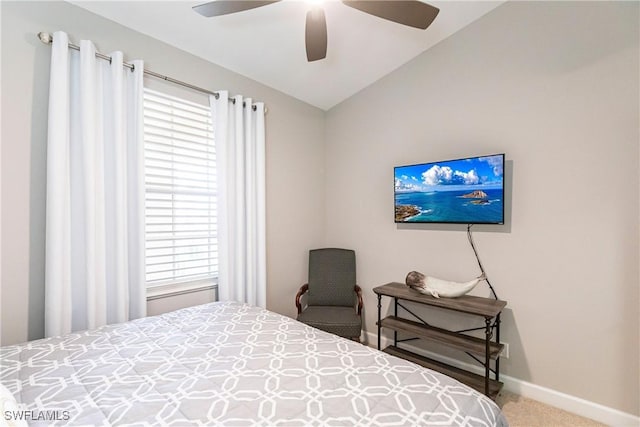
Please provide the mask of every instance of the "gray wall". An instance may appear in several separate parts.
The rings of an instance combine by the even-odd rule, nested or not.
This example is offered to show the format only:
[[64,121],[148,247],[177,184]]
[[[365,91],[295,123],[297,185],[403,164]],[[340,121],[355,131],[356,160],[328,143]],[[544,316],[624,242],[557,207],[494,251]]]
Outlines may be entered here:
[[[329,112],[326,133],[326,211],[328,244],[357,250],[359,283],[365,290],[367,330],[375,332],[376,305],[372,288],[390,281],[403,281],[407,272],[417,270],[433,276],[465,281],[480,273],[463,226],[396,226],[393,221],[393,166],[503,152],[507,152],[507,225],[477,227],[475,239],[483,264],[500,298],[509,301],[502,328],[503,340],[510,344],[510,358],[502,363],[504,374],[634,414],[639,415],[639,152],[639,2],[508,2]],[[438,312],[435,317],[423,312],[436,323],[456,322],[457,317]],[[485,287],[479,286],[476,295],[489,295]]]
[[[2,345],[39,338],[43,335],[44,267],[44,227],[48,83],[50,47],[42,44],[36,37],[37,32],[65,30],[76,44],[81,39],[92,39],[102,53],[123,49],[126,60],[143,59],[148,69],[212,90],[227,89],[233,94],[242,94],[265,102],[269,110],[267,117],[267,230],[268,308],[290,315],[295,310],[293,298],[297,289],[306,277],[306,253],[312,246],[320,246],[324,240],[324,177],[322,165],[317,165],[316,159],[324,157],[324,112],[258,83],[64,2],[4,2],[0,3],[2,10],[2,154],[1,177],[2,189],[1,282],[0,331]],[[213,292],[201,292],[179,298],[155,300],[148,305],[151,314],[198,302],[207,302],[212,298]],[[297,204],[293,215],[291,207],[291,194],[296,194]],[[158,82],[149,80],[149,84],[158,86]]]

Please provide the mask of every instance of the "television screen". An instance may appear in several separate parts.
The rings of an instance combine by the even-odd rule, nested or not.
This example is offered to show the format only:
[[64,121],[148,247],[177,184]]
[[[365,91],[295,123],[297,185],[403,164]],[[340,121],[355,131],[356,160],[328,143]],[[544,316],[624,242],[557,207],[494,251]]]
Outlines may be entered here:
[[395,188],[395,223],[453,223],[476,224],[504,224],[504,182],[503,178],[504,162],[504,154],[492,155],[397,167],[394,168]]

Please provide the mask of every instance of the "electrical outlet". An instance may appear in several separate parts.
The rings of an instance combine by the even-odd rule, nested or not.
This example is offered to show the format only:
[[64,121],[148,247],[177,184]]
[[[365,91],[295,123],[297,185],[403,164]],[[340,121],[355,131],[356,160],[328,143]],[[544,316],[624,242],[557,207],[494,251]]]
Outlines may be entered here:
[[504,346],[500,354],[500,357],[503,358],[508,359],[509,357],[509,344],[504,342],[502,342],[503,346]]

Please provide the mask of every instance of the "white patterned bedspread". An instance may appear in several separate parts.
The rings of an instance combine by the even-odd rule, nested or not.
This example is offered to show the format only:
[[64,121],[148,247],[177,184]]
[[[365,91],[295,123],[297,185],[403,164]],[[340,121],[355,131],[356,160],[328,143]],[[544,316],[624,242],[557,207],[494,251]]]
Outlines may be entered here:
[[[0,382],[12,392],[23,412],[30,411],[32,419],[57,418],[57,425],[98,425],[315,426],[436,426],[507,426],[506,422],[495,403],[453,379],[357,343],[331,335],[269,311],[242,304],[217,302],[84,332],[0,348]],[[49,425],[51,420],[34,423]]]

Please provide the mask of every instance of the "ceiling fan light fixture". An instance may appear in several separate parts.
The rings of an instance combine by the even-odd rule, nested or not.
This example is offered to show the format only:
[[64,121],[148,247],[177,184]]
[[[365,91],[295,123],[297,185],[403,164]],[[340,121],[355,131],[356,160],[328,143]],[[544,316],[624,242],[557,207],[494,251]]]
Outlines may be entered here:
[[[365,13],[390,21],[415,28],[426,29],[433,21],[439,13],[439,9],[435,7],[418,0],[341,0],[345,5]],[[312,5],[306,16],[305,38],[307,58],[309,62],[326,58],[327,42],[327,31],[325,14],[322,6],[323,0],[305,0]],[[276,3],[282,0],[215,0],[200,5],[194,6],[193,10],[202,15],[208,17],[217,16],[244,11]]]

